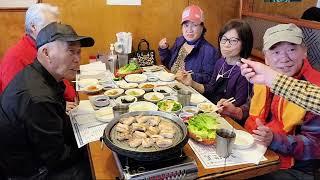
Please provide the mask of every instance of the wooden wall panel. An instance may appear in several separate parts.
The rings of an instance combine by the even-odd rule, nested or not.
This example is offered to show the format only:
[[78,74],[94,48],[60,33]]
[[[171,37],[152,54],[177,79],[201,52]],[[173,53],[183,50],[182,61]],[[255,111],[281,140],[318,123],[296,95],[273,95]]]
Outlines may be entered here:
[[7,48],[13,45],[24,33],[24,20],[25,12],[8,12],[0,11],[0,21],[2,25],[0,27],[0,32],[1,36],[0,43],[0,61],[2,57]]
[[[72,25],[79,34],[90,35],[95,39],[96,43],[93,48],[84,48],[82,52],[82,63],[88,63],[88,55],[94,55],[98,52],[104,52],[108,50],[109,44],[116,41],[115,33],[122,31],[132,32],[133,36],[133,47],[137,48],[138,41],[142,38],[146,38],[150,43],[152,48],[156,50],[160,39],[166,36],[171,45],[177,36],[181,35],[181,28],[180,24],[181,18],[181,14],[184,8],[190,4],[197,4],[204,10],[206,18],[206,26],[208,30],[206,37],[208,41],[215,45],[217,44],[217,35],[221,26],[228,20],[232,18],[238,17],[239,0],[230,0],[226,1],[212,0],[142,0],[142,6],[108,6],[105,4],[106,0],[92,0],[88,1],[78,0],[42,0],[42,2],[49,3],[58,6],[60,10],[62,22]],[[7,35],[1,38],[0,51],[0,57],[2,57],[6,49],[17,41],[24,34],[24,12],[2,12],[0,14],[0,20],[5,26],[0,26],[0,33]]]
[[268,14],[281,15],[289,17],[298,18],[300,18],[305,10],[309,8],[310,7],[316,6],[317,2],[317,0],[302,0],[301,2],[281,3],[276,3],[264,2],[264,0],[254,0],[253,9],[254,12],[264,13]]
[[[156,49],[159,41],[162,37],[167,37],[170,42],[174,42],[175,38],[181,34],[180,23],[181,12],[188,4],[188,0],[168,0],[164,1],[160,0],[146,0],[142,1],[142,6],[108,6],[105,4],[106,0],[92,0],[88,1],[78,0],[44,0],[41,2],[49,3],[58,6],[60,10],[62,22],[72,25],[78,33],[92,36],[96,42],[95,46],[92,48],[83,49],[82,58],[83,59],[82,63],[86,63],[89,55],[96,54],[97,52],[106,51],[109,49],[109,44],[116,41],[115,33],[122,31],[132,32],[133,36],[133,47],[136,47],[138,42],[142,38],[146,38],[150,42],[153,49]],[[2,57],[6,49],[20,38],[24,31],[23,27],[24,19],[24,12],[0,12],[0,21],[5,23],[9,27],[0,26],[0,32],[3,34],[9,34],[8,38],[3,38],[0,47],[0,57]],[[8,32],[8,27],[13,30]]]

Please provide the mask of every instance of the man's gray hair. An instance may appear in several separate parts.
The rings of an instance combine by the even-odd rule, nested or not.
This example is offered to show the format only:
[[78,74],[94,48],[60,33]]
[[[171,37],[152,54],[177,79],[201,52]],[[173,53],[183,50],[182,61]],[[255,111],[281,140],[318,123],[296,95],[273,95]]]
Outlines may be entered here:
[[47,15],[48,13],[58,18],[59,12],[58,8],[57,6],[53,6],[49,4],[43,3],[38,3],[29,7],[26,13],[25,22],[25,30],[27,34],[31,34],[32,32],[32,27],[34,24],[37,28],[41,29],[49,23],[48,21],[47,23]]

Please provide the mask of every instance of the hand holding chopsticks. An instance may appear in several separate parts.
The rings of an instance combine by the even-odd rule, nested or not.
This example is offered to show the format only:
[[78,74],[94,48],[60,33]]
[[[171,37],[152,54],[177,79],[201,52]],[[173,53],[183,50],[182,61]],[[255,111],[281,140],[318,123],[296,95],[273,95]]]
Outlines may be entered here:
[[190,86],[192,82],[192,79],[191,74],[193,73],[192,70],[187,71],[185,70],[178,70],[176,74],[175,73],[175,78],[182,83],[188,86]]
[[237,100],[233,97],[230,98],[226,100],[220,100],[217,104],[218,107],[216,111],[222,110],[225,106],[222,104],[228,103],[232,103],[236,101]]
[[184,71],[185,76],[186,75],[191,74],[193,74],[193,71],[191,70],[187,71]]

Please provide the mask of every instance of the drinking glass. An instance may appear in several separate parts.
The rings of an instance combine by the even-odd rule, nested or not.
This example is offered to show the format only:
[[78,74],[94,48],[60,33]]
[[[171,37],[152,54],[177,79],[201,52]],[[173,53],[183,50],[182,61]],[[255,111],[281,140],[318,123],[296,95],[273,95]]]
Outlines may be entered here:
[[232,148],[235,140],[236,135],[235,132],[232,131],[227,129],[218,129],[216,132],[216,152],[220,157],[225,158],[229,157],[232,152]]
[[190,105],[191,94],[193,94],[189,91],[185,90],[181,89],[182,90],[178,90],[177,96],[178,100],[178,102],[179,102],[183,105],[181,106],[186,106]]

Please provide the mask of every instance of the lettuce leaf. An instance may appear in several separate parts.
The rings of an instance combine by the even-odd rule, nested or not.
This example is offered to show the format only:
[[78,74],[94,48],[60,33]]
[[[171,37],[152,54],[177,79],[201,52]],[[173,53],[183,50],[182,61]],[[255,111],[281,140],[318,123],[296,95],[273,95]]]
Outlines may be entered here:
[[173,111],[177,111],[181,109],[181,104],[174,102],[174,104],[172,110]]
[[189,131],[195,134],[199,137],[204,138],[214,139],[216,134],[215,135],[215,130],[216,130],[218,125],[217,118],[207,113],[201,113],[203,114],[199,114],[191,118],[188,122],[188,127]]
[[138,62],[132,61],[130,63],[120,68],[118,71],[119,74],[124,74],[128,73],[133,72],[140,69],[141,67],[136,63]]

